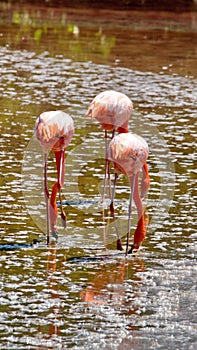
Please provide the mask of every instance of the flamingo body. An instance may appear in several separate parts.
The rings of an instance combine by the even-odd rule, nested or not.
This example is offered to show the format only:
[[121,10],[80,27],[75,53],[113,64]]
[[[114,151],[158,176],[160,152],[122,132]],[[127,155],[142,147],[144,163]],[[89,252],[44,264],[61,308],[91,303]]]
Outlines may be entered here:
[[51,150],[55,151],[59,151],[66,148],[70,144],[74,131],[74,124],[72,118],[67,114],[61,111],[47,111],[49,112],[44,112],[37,118],[35,126],[35,134],[41,145],[44,151],[47,152]]
[[[115,173],[114,189],[111,203],[110,208],[112,213],[114,211],[113,206],[115,192],[115,188],[116,180],[118,173],[121,173],[128,176],[130,180],[131,193],[130,198],[128,218],[128,227],[127,240],[126,253],[131,253],[133,249],[137,250],[142,242],[145,238],[146,232],[142,202],[139,192],[139,173],[141,169],[147,168],[147,174],[145,170],[143,173],[143,183],[148,183],[147,188],[144,184],[144,190],[147,190],[149,186],[149,179],[148,170],[147,166],[146,161],[148,157],[148,146],[145,140],[141,137],[135,134],[129,133],[124,133],[115,136],[111,141],[109,145],[109,156],[112,161],[114,165]],[[130,219],[132,207],[132,200],[133,198],[137,208],[138,216],[138,222],[137,227],[134,233],[134,242],[130,250],[128,251],[129,238],[130,234]]]
[[124,133],[118,135],[114,137],[110,143],[110,159],[113,160],[114,164],[115,171],[118,173],[122,173],[128,176],[132,176],[134,174],[138,173],[146,162],[148,155],[148,145],[144,139],[140,136],[135,134],[129,133]]
[[[66,148],[70,143],[72,139],[74,132],[74,124],[72,118],[67,114],[61,111],[50,111],[43,113],[37,118],[34,131],[35,134],[40,143],[44,153],[45,162],[44,169],[44,189],[46,202],[47,212],[47,241],[48,245],[50,242],[49,225],[53,236],[57,239],[57,229],[56,222],[57,224],[58,211],[56,201],[56,196],[59,191],[62,222],[64,227],[66,226],[66,216],[63,210],[62,206],[61,193],[61,189],[64,183],[65,172],[64,168],[65,160],[65,152]],[[51,195],[50,197],[47,182],[47,157],[50,150],[54,152],[56,161],[57,175],[57,179],[52,188]]]
[[108,90],[99,94],[94,98],[89,107],[86,115],[98,120],[100,123],[103,129],[108,130],[118,130],[118,132],[128,132],[128,126],[129,120],[133,110],[133,105],[131,100],[123,93],[112,90]]

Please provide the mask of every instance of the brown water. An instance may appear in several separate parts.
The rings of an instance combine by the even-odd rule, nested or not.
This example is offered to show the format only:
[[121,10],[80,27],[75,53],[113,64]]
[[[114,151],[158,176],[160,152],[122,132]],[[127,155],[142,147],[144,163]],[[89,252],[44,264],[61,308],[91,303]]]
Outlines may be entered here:
[[[83,11],[60,9],[20,8],[9,8],[1,4],[0,27],[0,157],[1,161],[0,204],[0,249],[5,248],[5,244],[30,244],[35,237],[44,240],[35,247],[0,251],[0,348],[5,349],[156,349],[175,349],[192,350],[196,348],[196,285],[195,241],[196,237],[196,175],[195,160],[196,144],[197,56],[196,45],[197,35],[196,14],[135,13],[102,11]],[[115,229],[106,209],[103,216],[101,201],[104,166],[104,146],[103,133],[98,123],[84,117],[88,104],[96,94],[107,89],[114,89],[124,92],[132,99],[135,109],[130,125],[130,129],[143,135],[150,147],[149,166],[151,178],[151,188],[144,204],[149,221],[147,237],[140,252],[125,261],[124,256],[115,250]],[[42,179],[42,152],[33,135],[35,119],[41,112],[49,109],[61,109],[67,111],[74,119],[76,131],[67,155],[66,180],[63,193],[68,225],[65,232],[59,225],[59,241],[56,247],[47,248],[45,242],[46,223]],[[126,233],[129,188],[127,178],[121,177],[117,185],[116,208],[118,230],[122,236]],[[50,185],[55,180],[54,156],[50,155],[49,164]],[[131,227],[137,223],[135,210]]]

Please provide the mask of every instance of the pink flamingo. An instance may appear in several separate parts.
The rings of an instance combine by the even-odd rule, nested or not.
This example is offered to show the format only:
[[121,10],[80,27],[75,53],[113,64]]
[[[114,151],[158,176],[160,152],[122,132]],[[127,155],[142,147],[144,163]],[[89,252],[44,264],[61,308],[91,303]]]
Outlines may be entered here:
[[[64,167],[65,161],[65,153],[66,147],[70,144],[72,137],[74,133],[74,124],[72,118],[67,114],[61,111],[51,111],[43,113],[37,118],[34,131],[36,136],[40,143],[44,153],[44,190],[46,203],[47,213],[47,244],[51,243],[50,242],[50,229],[53,237],[56,239],[58,238],[57,226],[58,208],[57,210],[56,196],[59,191],[60,204],[62,223],[65,228],[66,226],[66,215],[63,210],[62,205],[61,193],[61,189],[64,183],[65,171]],[[52,188],[51,196],[50,198],[47,182],[47,162],[48,154],[51,149],[54,152],[56,161],[57,175],[57,180]],[[49,198],[50,200],[50,206],[49,203]]]
[[133,109],[133,105],[131,100],[123,93],[112,90],[108,90],[99,94],[94,98],[89,107],[86,115],[96,119],[99,121],[103,129],[105,130],[106,134],[108,130],[118,131],[118,133],[128,132],[128,127],[129,119],[132,113]]
[[87,111],[86,116],[96,119],[100,122],[101,126],[105,131],[105,143],[106,163],[105,170],[104,191],[105,194],[105,189],[107,174],[110,179],[109,168],[108,145],[107,138],[107,132],[112,130],[112,139],[117,129],[117,133],[127,133],[128,129],[129,119],[132,113],[133,109],[133,105],[131,100],[123,93],[112,90],[108,90],[99,94],[94,98],[89,107]]
[[[113,207],[114,203],[116,181],[119,173],[121,173],[129,177],[131,190],[130,195],[128,215],[128,228],[126,246],[126,255],[134,250],[138,250],[141,243],[145,238],[146,232],[142,202],[139,191],[138,181],[139,179],[139,173],[145,164],[148,157],[148,146],[145,140],[141,137],[135,134],[129,133],[121,133],[123,134],[116,135],[111,141],[109,145],[109,156],[114,165],[115,174],[113,191],[112,195],[110,208],[113,213],[114,211]],[[130,226],[132,206],[132,202],[133,198],[136,205],[138,214],[138,222],[137,227],[134,233],[134,242],[129,251],[128,252],[130,233]],[[149,182],[149,175],[148,178],[145,182]],[[142,189],[147,191],[148,187]]]

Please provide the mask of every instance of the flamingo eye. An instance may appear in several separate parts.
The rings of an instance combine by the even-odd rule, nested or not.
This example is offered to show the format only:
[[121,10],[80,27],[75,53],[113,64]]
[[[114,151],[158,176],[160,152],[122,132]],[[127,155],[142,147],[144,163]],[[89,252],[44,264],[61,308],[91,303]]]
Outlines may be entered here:
[[55,137],[59,139],[64,139],[65,137],[64,136],[56,135]]

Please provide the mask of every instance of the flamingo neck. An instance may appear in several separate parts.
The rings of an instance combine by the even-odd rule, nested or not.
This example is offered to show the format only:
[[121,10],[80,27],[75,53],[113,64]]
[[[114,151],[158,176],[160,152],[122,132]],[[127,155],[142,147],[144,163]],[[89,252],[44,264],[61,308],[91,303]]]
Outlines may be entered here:
[[119,127],[114,126],[116,125],[111,124],[107,124],[103,123],[102,125],[101,123],[102,128],[107,131],[112,130],[117,130],[118,132],[118,134],[123,133],[128,133],[129,129],[128,131],[128,125],[126,125],[126,123],[123,125]]
[[65,150],[63,150],[54,152],[55,153],[56,163],[57,170],[58,176],[58,181],[59,189],[64,185],[65,169],[64,170],[65,162]]
[[139,177],[139,173],[136,174],[136,179],[134,189],[134,194],[133,196],[135,204],[137,208],[138,216],[138,222],[137,227],[134,233],[134,245],[135,245],[139,247],[140,243],[141,242],[145,239],[146,233],[145,223],[144,216],[144,212],[141,199],[140,197],[138,183]]
[[55,231],[55,227],[57,220],[58,214],[58,210],[56,202],[56,197],[59,190],[59,185],[58,181],[53,185],[52,189],[50,201],[50,218],[51,230],[54,231]]
[[118,130],[118,134],[124,133],[128,133],[128,127],[118,127],[117,132]]
[[150,186],[150,178],[148,168],[148,166],[146,162],[143,166],[142,171],[141,189],[141,197],[144,198]]
[[134,233],[134,244],[138,245],[139,246],[141,242],[143,242],[146,236],[146,232],[144,216],[143,214],[138,221],[137,227]]
[[146,175],[149,176],[148,166],[146,162],[143,166],[143,169]]
[[109,124],[103,123],[101,125],[103,129],[107,131],[112,130],[114,129],[114,125],[113,124]]

